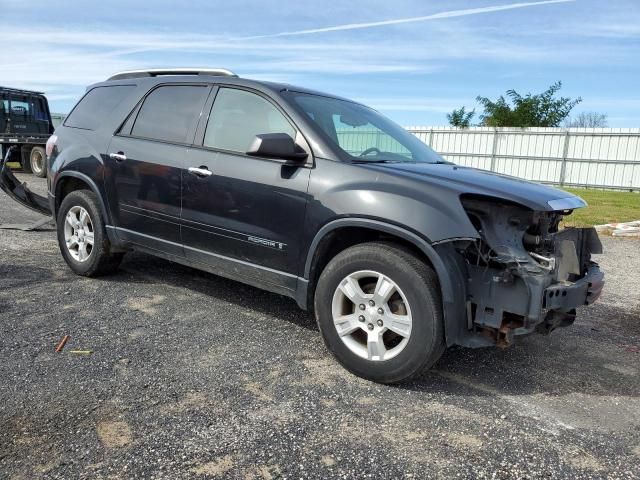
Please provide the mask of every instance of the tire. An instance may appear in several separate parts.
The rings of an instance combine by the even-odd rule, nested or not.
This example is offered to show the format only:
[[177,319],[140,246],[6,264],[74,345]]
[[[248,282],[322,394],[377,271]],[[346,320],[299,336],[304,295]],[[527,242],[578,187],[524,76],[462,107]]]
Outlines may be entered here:
[[406,381],[428,369],[440,358],[445,348],[440,290],[435,272],[409,251],[392,243],[372,242],[351,247],[341,252],[330,261],[320,276],[315,292],[314,303],[316,319],[326,345],[341,365],[357,376],[381,383],[396,383]]
[[30,161],[31,148],[27,145],[23,145],[20,149],[19,156],[22,169],[25,173],[33,174]]
[[66,262],[75,274],[90,277],[94,277],[112,273],[118,268],[124,253],[110,253],[110,244],[106,233],[105,224],[95,194],[88,190],[78,190],[70,193],[63,199],[57,215],[57,236],[60,250]]
[[29,166],[32,174],[37,177],[42,178],[46,177],[47,173],[47,163],[45,149],[41,147],[32,147],[29,157]]

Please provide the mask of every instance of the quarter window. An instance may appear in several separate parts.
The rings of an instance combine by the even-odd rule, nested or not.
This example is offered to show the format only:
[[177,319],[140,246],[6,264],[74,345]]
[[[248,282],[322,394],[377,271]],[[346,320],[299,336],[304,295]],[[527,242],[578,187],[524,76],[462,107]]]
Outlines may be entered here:
[[189,86],[177,85],[175,86],[162,86],[152,91],[146,98],[139,111],[131,132],[131,136],[160,140],[177,143],[188,143],[187,135],[198,118],[208,89],[204,86]]
[[135,87],[131,85],[121,85],[119,86],[96,87],[85,94],[66,119],[64,125],[68,127],[87,129],[94,130],[99,126],[101,121],[116,108]]
[[259,95],[242,90],[227,88],[221,88],[218,92],[213,106],[204,137],[204,145],[209,147],[236,152],[245,153],[250,146],[255,136],[259,134],[276,133],[286,133],[295,139],[296,131],[280,111],[271,103]]

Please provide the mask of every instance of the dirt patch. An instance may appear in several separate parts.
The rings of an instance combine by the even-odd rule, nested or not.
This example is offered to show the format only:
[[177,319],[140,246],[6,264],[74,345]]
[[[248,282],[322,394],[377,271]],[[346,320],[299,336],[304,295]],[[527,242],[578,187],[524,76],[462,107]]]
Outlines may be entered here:
[[337,403],[335,400],[327,398],[324,398],[320,399],[320,404],[325,407],[330,408],[331,408],[335,407]]
[[104,421],[99,423],[96,428],[98,436],[104,447],[109,449],[125,447],[131,443],[133,439],[131,430],[128,424],[123,421]]
[[216,476],[221,476],[223,475],[234,467],[234,463],[232,458],[229,454],[214,460],[201,465],[195,467],[190,470],[197,475]]
[[245,480],[252,480],[256,479],[269,480],[273,480],[278,478],[282,478],[280,466],[276,465],[260,465],[250,470],[244,477]]
[[322,464],[328,467],[334,466],[336,462],[333,457],[329,456],[330,455],[326,455],[321,458],[321,460]]
[[352,375],[343,368],[335,361],[328,356],[323,358],[306,358],[302,360],[303,365],[305,366],[309,373],[303,380],[308,383],[315,384],[319,384],[327,386],[332,386],[341,380],[354,384],[360,383],[367,384],[367,381]]
[[366,397],[361,397],[356,400],[356,404],[363,406],[368,406],[375,405],[376,401],[377,400],[373,397],[365,396]]
[[582,451],[576,451],[566,458],[567,462],[573,467],[581,470],[594,471],[601,471],[606,468],[592,455],[586,452]]
[[629,366],[622,365],[616,364],[604,364],[603,367],[614,372],[619,373],[623,375],[633,376],[637,375],[637,370]]
[[127,300],[128,307],[132,310],[140,311],[149,315],[153,315],[157,314],[157,306],[163,303],[166,298],[164,295],[154,295],[151,297],[143,297],[131,298]]
[[464,449],[470,448],[473,449],[477,449],[481,448],[483,444],[482,440],[478,437],[472,435],[461,433],[451,433],[447,435],[449,440],[454,446]]
[[254,396],[259,400],[263,402],[273,402],[274,398],[270,395],[265,392],[264,386],[256,382],[249,381],[249,382],[244,383],[244,387],[246,391],[250,393]]

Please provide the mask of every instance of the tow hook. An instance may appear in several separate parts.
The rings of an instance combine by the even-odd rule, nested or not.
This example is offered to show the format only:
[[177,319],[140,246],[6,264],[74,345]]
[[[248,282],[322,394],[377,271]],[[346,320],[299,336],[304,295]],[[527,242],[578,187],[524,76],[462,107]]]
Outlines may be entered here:
[[554,270],[556,265],[556,259],[552,257],[545,257],[533,252],[529,252],[529,255],[536,260],[540,267],[550,272]]

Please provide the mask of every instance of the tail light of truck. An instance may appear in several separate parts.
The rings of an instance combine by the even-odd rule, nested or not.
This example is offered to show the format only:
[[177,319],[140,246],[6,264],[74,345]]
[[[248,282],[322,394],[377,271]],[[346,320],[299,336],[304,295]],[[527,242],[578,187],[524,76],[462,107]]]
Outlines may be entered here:
[[50,136],[46,143],[46,149],[45,147],[46,155],[47,157],[51,157],[51,156],[54,152],[56,147],[56,143],[58,139],[57,134],[56,136],[55,134]]

